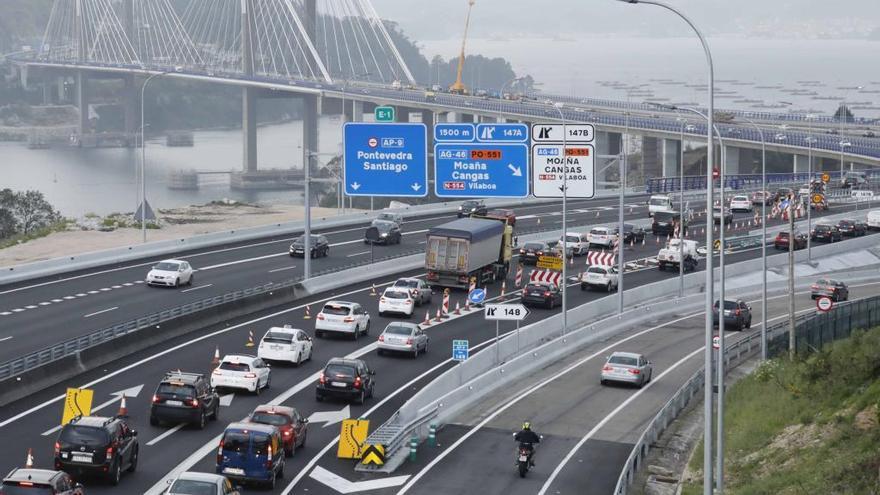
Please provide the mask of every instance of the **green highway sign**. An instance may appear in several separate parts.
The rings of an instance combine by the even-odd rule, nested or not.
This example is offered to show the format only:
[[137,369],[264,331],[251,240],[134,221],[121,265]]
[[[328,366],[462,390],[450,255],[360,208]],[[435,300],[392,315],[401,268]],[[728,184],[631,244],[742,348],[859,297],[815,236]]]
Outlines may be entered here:
[[395,122],[395,108],[388,106],[379,106],[375,108],[375,120],[378,122]]

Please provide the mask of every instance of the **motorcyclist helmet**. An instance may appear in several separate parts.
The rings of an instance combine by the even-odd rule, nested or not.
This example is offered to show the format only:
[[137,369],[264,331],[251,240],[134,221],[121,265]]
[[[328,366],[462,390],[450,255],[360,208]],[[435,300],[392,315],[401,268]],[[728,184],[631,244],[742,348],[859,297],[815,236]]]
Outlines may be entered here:
[[522,430],[526,430],[526,431],[530,430],[531,425],[530,422],[526,421],[522,424]]

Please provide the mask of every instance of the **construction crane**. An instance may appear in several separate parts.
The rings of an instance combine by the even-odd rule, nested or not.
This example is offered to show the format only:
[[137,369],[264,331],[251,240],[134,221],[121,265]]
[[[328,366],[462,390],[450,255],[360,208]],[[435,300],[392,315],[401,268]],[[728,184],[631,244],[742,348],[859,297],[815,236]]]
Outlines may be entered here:
[[462,79],[465,57],[465,50],[469,27],[470,18],[472,9],[475,3],[475,0],[469,0],[469,7],[467,15],[464,33],[458,65],[456,82],[449,88],[450,93],[455,94],[462,94],[460,95],[468,94],[468,90],[463,83]]

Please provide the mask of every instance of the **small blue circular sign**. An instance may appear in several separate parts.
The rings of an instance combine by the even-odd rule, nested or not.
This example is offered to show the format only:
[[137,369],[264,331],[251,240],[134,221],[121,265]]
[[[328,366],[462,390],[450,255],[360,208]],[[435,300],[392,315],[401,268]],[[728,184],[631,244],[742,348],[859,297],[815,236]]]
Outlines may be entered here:
[[473,304],[481,304],[485,299],[486,295],[486,291],[482,288],[478,288],[471,291],[468,296],[469,301]]

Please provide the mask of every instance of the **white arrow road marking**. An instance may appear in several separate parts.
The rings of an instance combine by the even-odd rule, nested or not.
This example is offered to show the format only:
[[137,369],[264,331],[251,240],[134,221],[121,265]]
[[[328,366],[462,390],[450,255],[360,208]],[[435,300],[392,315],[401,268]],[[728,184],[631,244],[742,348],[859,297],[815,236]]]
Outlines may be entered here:
[[236,394],[232,393],[230,394],[224,395],[220,397],[219,401],[219,405],[222,407],[227,407],[231,406],[231,404]]
[[331,488],[337,492],[343,494],[348,494],[372,490],[375,490],[400,486],[406,482],[410,475],[399,476],[358,482],[352,482],[333,473],[319,466],[318,466],[308,475],[313,479]]
[[350,406],[346,405],[343,409],[336,411],[325,411],[315,412],[309,416],[308,420],[310,424],[325,422],[324,428],[340,422],[351,417],[350,410]]
[[184,427],[186,423],[181,423],[163,433],[150,441],[145,445],[152,446],[158,443],[164,439],[178,431]]
[[[127,389],[115,392],[110,394],[113,398],[91,409],[91,413],[97,412],[115,403],[120,401],[122,396],[129,398],[137,398],[145,385],[141,384]],[[60,430],[62,425],[58,425],[42,433],[42,436],[48,436]]]
[[513,172],[513,176],[517,177],[521,177],[522,176],[522,172],[521,167],[516,167],[515,168],[513,164],[508,164],[509,169]]

